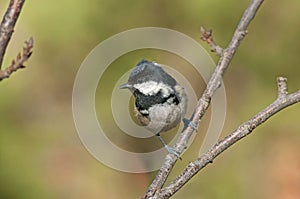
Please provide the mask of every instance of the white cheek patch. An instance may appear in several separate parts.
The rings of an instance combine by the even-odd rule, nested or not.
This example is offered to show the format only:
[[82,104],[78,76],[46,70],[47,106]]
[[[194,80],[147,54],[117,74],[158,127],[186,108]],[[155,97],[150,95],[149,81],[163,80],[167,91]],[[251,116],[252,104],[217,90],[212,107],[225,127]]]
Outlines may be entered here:
[[149,114],[149,111],[147,110],[141,110],[139,111],[143,114]]
[[170,87],[163,83],[158,83],[153,81],[149,81],[139,84],[135,84],[134,87],[135,88],[139,90],[142,93],[146,95],[153,95],[157,94],[161,89],[163,96],[164,97],[168,97],[172,91],[172,89]]

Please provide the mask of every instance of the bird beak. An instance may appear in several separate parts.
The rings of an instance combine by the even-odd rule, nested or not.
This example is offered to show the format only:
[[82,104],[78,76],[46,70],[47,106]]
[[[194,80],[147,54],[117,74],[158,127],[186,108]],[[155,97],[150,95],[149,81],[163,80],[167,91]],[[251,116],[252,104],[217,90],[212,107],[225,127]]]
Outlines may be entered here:
[[118,88],[121,89],[128,89],[132,88],[132,85],[131,85],[127,83],[123,84]]

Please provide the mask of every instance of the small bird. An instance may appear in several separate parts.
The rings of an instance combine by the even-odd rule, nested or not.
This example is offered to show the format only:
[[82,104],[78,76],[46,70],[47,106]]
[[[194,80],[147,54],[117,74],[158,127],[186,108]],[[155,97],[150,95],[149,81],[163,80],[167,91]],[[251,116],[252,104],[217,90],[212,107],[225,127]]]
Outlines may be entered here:
[[[169,153],[173,153],[179,157],[179,154],[173,148],[169,147],[161,137],[159,133],[167,131],[177,126],[178,123],[183,119],[186,112],[188,99],[185,90],[173,77],[163,70],[160,64],[142,59],[136,66],[131,73],[127,83],[120,86],[120,89],[129,89],[135,98],[134,113],[140,123],[147,129],[155,135],[157,136]],[[184,119],[185,124],[187,119]]]

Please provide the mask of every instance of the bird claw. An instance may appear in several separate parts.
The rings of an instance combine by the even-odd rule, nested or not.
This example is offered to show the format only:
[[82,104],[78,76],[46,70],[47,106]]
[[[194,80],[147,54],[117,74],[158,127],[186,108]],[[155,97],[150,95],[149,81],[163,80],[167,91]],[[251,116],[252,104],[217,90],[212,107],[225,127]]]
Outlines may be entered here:
[[194,130],[197,132],[198,132],[198,128],[196,124],[192,121],[186,118],[183,118],[183,122],[186,127],[189,126]]
[[160,135],[159,133],[157,134],[156,135],[161,142],[168,152],[169,153],[174,155],[179,159],[181,160],[180,153],[173,148],[167,145],[163,139]]
[[181,160],[180,153],[173,148],[168,146],[169,145],[165,145],[166,150],[170,153],[174,155],[179,159]]

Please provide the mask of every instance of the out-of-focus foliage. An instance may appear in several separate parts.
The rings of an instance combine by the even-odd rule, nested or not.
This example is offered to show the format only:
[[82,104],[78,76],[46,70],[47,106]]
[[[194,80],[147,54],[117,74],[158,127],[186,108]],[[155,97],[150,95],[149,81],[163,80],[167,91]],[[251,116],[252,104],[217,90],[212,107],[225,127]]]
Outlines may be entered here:
[[[136,198],[143,194],[156,172],[145,174],[127,174],[110,169],[97,161],[85,150],[76,132],[72,116],[71,103],[72,87],[76,73],[81,63],[90,51],[100,42],[117,33],[136,27],[155,26],[169,28],[185,33],[201,43],[199,34],[200,26],[213,29],[216,42],[222,46],[227,45],[238,21],[250,1],[227,0],[153,1],[110,1],[98,0],[82,1],[62,0],[58,2],[33,0],[26,1],[5,58],[5,66],[21,49],[21,44],[32,35],[35,40],[35,47],[27,68],[14,74],[10,79],[0,82],[1,95],[0,100],[0,198]],[[300,106],[296,105],[283,111],[255,130],[254,134],[237,144],[222,155],[211,165],[200,173],[173,198],[245,198],[300,198],[300,192],[300,144]],[[222,136],[226,135],[238,125],[272,102],[276,96],[276,76],[282,75],[287,76],[290,92],[300,88],[300,60],[299,56],[300,48],[299,36],[300,2],[296,0],[280,1],[266,1],[250,26],[249,31],[224,77],[227,94],[228,106],[227,118]],[[106,72],[111,75],[103,80],[104,84],[117,79],[121,70],[126,71],[139,59],[145,57],[172,62],[172,56],[156,51],[143,50],[131,53],[115,61],[112,65],[125,68],[112,67]],[[200,131],[193,145],[178,164],[170,177],[177,175],[189,161],[196,157],[203,138]],[[152,150],[152,141],[144,142],[138,146],[132,146],[133,141],[117,133],[108,135],[121,146],[133,150]],[[112,90],[109,86],[97,93],[97,97],[101,96],[108,101]],[[101,112],[101,104],[97,104],[99,117],[110,117],[111,113]],[[0,10],[3,14],[9,1],[0,0]],[[114,126],[113,120],[107,120],[106,127]]]

